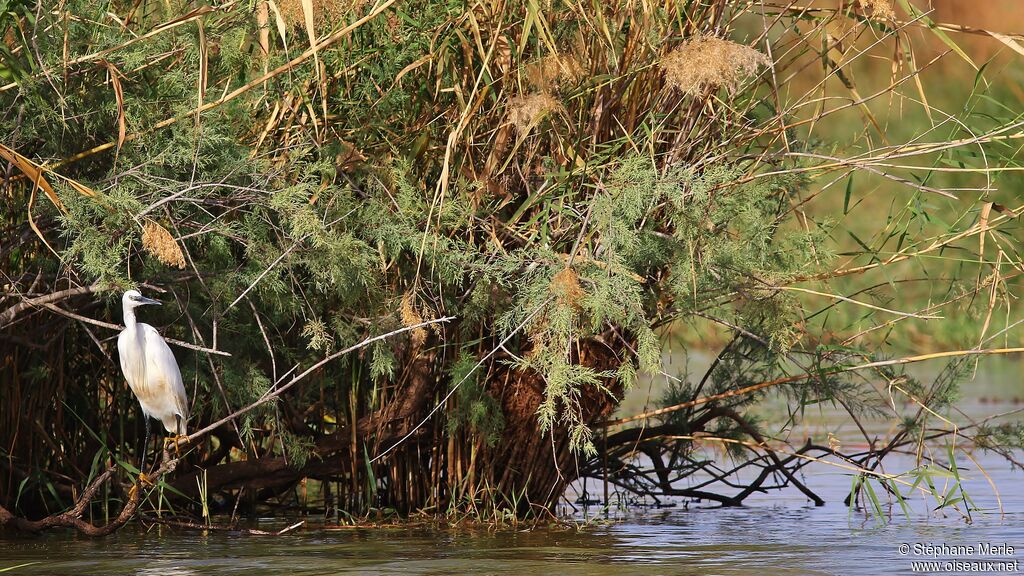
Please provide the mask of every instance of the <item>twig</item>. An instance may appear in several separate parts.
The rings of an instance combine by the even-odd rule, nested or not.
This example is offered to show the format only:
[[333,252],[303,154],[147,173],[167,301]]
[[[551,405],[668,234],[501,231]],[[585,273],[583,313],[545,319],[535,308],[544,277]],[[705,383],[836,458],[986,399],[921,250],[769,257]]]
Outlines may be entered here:
[[[120,331],[125,329],[124,325],[115,324],[101,321],[86,317],[60,308],[52,304],[44,304],[45,307],[59,314],[78,321],[114,330]],[[229,357],[233,355],[227,352],[204,347],[175,339],[164,337],[165,341],[171,344],[200,352]]]
[[110,287],[95,284],[88,286],[83,286],[59,291],[49,294],[30,299],[26,299],[8,308],[0,314],[0,328],[4,327],[14,321],[18,314],[25,310],[56,302],[80,295],[96,293],[110,290]]
[[1024,347],[1011,348],[958,350],[912,356],[857,365],[836,368],[812,374],[808,373],[785,377],[752,385],[742,388],[642,413],[636,415],[598,423],[595,427],[605,427],[618,425],[674,412],[695,406],[733,397],[745,395],[764,389],[783,384],[795,382],[820,376],[831,375],[873,368],[913,363],[940,358],[982,355],[997,355],[1017,353],[1024,353]]
[[228,526],[210,525],[201,524],[192,522],[178,521],[161,518],[149,517],[145,517],[147,521],[153,522],[158,524],[190,529],[205,531],[221,531],[234,532],[251,535],[264,536],[279,536],[292,531],[304,525],[305,521],[298,522],[278,531],[268,531],[256,529],[240,528]]
[[[375,342],[406,332],[422,328],[434,324],[447,322],[453,320],[453,315],[425,321],[411,326],[407,326],[387,333],[366,339],[354,345],[329,355],[294,377],[286,385],[270,389],[256,401],[213,423],[189,435],[187,439],[183,437],[176,442],[180,447],[206,435],[223,424],[256,408],[276,398],[309,375],[331,361],[344,355],[365,347]],[[299,367],[296,366],[285,375],[289,374]]]
[[874,310],[890,313],[905,318],[930,319],[940,319],[943,317],[932,315],[923,315],[898,311],[874,305],[836,294],[821,292],[809,289],[789,286],[778,286],[778,290],[792,291],[825,297],[839,300]]

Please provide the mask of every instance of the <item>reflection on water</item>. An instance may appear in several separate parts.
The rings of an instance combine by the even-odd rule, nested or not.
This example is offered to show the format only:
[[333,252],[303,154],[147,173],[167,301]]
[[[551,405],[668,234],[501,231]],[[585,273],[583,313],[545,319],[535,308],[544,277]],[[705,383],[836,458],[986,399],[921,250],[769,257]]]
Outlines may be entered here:
[[976,544],[982,540],[1015,545],[1017,558],[1024,557],[1024,516],[1019,495],[1005,518],[985,517],[968,526],[953,518],[910,521],[898,518],[886,526],[864,521],[835,502],[820,508],[788,504],[730,509],[674,510],[576,530],[543,528],[530,531],[347,530],[337,531],[306,530],[276,538],[161,530],[144,533],[124,531],[101,541],[54,533],[35,538],[0,541],[0,569],[34,560],[40,563],[14,570],[14,574],[84,575],[89,574],[181,575],[258,573],[263,574],[540,574],[557,570],[557,575],[594,574],[700,574],[876,574],[909,573],[911,557],[899,555],[899,543]]
[[[881,523],[842,504],[852,482],[848,472],[828,466],[811,466],[804,470],[805,482],[828,501],[824,507],[813,507],[798,491],[790,490],[752,497],[744,508],[720,509],[700,504],[655,510],[634,510],[610,521],[591,508],[588,521],[581,515],[581,529],[541,528],[530,530],[435,530],[422,528],[337,530],[302,529],[277,538],[156,528],[149,532],[127,529],[105,539],[90,539],[60,531],[33,537],[0,536],[0,574],[64,575],[121,574],[164,576],[203,574],[473,574],[640,575],[675,574],[786,575],[911,573],[911,561],[932,558],[900,554],[900,544],[973,545],[984,542],[1014,546],[1014,554],[997,559],[1024,561],[1024,475],[993,454],[973,453],[999,489],[1005,515],[998,514],[996,497],[984,476],[970,460],[959,462],[967,491],[976,505],[989,511],[975,513],[970,525],[954,512],[933,512],[934,501],[914,497],[910,519],[895,506],[890,522]],[[980,383],[967,384],[961,407],[972,417],[1020,408],[1013,401],[1024,396],[1016,365],[1008,365]],[[836,429],[840,422],[826,408],[813,415],[811,423],[793,434],[816,436]],[[911,457],[898,456],[885,460],[890,471],[913,469]],[[3,573],[3,569],[30,562],[36,563]],[[262,526],[272,529],[288,525],[281,521]],[[982,560],[979,555],[961,560]]]

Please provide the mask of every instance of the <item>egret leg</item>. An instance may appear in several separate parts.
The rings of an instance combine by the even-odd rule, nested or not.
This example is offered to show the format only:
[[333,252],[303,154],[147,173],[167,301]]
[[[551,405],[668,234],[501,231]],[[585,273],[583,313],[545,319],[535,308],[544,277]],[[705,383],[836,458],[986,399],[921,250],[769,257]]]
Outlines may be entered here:
[[[148,416],[143,413],[146,431],[141,444],[140,449],[137,453],[140,457],[139,470],[139,480],[144,480],[145,476],[144,472],[146,452],[150,433],[150,425]],[[134,500],[137,496],[138,488],[138,484],[134,482],[129,491],[129,499]]]
[[[146,460],[151,433],[151,425],[149,416],[143,412],[145,423],[145,434],[141,452],[139,480],[143,483],[152,484],[145,472]],[[133,484],[129,493],[129,498],[134,500],[137,494],[138,484]]]
[[145,432],[144,441],[142,445],[140,467],[139,466],[140,474],[144,475],[149,443],[151,435],[151,425],[149,416],[144,413],[145,427]]

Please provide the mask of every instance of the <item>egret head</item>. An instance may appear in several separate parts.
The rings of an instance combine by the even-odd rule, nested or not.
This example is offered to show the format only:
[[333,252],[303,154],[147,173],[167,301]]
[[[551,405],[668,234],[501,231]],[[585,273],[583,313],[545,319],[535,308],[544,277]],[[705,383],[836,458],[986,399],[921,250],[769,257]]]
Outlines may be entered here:
[[126,310],[135,308],[139,306],[148,305],[162,305],[162,303],[156,300],[144,297],[139,291],[133,289],[127,291],[123,294],[122,301],[123,306]]

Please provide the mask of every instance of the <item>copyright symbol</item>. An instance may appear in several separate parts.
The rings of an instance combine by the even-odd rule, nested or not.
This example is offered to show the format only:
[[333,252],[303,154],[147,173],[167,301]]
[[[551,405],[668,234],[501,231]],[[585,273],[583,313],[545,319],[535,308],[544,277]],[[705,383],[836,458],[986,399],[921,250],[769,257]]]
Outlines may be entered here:
[[908,554],[909,554],[910,548],[909,544],[904,543],[899,545],[898,550],[899,554],[904,556]]

